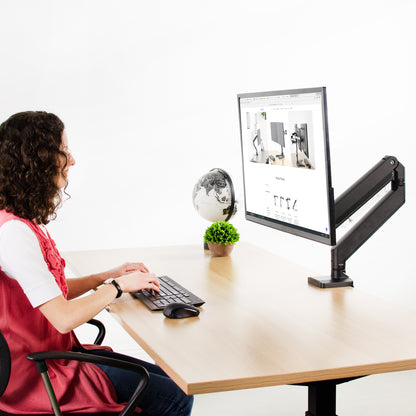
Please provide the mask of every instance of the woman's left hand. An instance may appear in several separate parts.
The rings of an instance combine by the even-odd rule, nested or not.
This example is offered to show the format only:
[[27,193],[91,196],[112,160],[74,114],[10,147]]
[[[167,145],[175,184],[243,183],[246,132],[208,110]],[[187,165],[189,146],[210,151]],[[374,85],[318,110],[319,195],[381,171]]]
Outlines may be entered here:
[[104,281],[110,278],[116,278],[137,271],[139,271],[143,273],[148,273],[149,271],[146,266],[142,263],[127,262],[119,266],[109,270],[103,273],[104,277],[106,278],[102,281]]

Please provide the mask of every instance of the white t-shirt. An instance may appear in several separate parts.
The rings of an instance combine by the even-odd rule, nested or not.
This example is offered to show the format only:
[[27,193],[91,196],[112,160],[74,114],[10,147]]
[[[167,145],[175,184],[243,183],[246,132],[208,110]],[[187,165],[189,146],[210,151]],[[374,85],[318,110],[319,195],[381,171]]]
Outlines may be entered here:
[[53,275],[49,270],[44,258],[37,238],[29,226],[18,220],[11,220],[0,226],[0,267],[7,276],[16,280],[22,288],[31,303],[33,307],[37,307],[50,300],[62,294],[62,293]]

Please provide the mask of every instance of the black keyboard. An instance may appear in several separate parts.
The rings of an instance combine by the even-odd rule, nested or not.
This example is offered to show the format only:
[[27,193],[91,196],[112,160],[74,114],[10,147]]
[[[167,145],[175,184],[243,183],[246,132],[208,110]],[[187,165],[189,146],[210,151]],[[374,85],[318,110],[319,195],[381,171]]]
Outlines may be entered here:
[[159,276],[160,288],[160,292],[152,291],[154,290],[145,289],[131,293],[134,297],[140,300],[149,308],[153,311],[159,311],[164,309],[168,304],[177,302],[190,304],[194,306],[200,306],[205,303],[204,301],[176,282],[171,278],[167,276]]

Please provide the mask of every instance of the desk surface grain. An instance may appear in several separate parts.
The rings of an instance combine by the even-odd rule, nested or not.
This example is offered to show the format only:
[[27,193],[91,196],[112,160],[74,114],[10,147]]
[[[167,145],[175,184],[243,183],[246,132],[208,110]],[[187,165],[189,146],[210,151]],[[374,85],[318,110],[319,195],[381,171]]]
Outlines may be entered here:
[[63,254],[70,268],[78,276],[105,270],[126,261],[143,261],[152,272],[170,276],[206,301],[198,317],[179,320],[169,320],[160,312],[152,312],[129,294],[125,294],[110,305],[110,311],[118,316],[126,330],[187,394],[194,394],[284,384],[292,384],[365,375],[416,368],[416,314],[352,288],[320,289],[307,284],[308,270],[247,243],[238,243],[230,257],[215,258],[205,253],[201,246],[179,246],[70,252]]

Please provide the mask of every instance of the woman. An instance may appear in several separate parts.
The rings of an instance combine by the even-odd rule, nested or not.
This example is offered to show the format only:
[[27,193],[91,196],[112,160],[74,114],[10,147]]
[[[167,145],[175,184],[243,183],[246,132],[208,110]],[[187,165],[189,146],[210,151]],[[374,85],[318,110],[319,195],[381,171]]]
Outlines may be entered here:
[[[33,364],[26,359],[26,353],[45,350],[73,350],[81,347],[72,330],[89,320],[122,293],[146,288],[159,291],[158,278],[141,263],[128,263],[105,272],[80,278],[66,279],[64,273],[65,265],[45,227],[48,222],[56,217],[56,211],[62,201],[62,194],[67,184],[68,170],[76,163],[68,149],[68,141],[62,121],[55,115],[44,112],[22,112],[14,115],[0,125],[0,329],[8,342],[11,351],[12,365],[11,377],[7,388],[0,400],[0,410],[12,413],[38,414],[50,412],[50,404],[40,377]],[[49,364],[51,379],[63,412],[100,412],[119,411],[137,386],[137,376],[128,371],[85,363],[58,360]],[[146,367],[150,375],[150,384],[140,404],[142,415],[170,415],[185,416],[191,413],[193,398],[185,395],[159,367],[129,357],[130,361],[137,362]],[[111,351],[100,349],[93,353],[115,357],[120,356]],[[79,297],[92,289],[97,289],[93,293]]]

